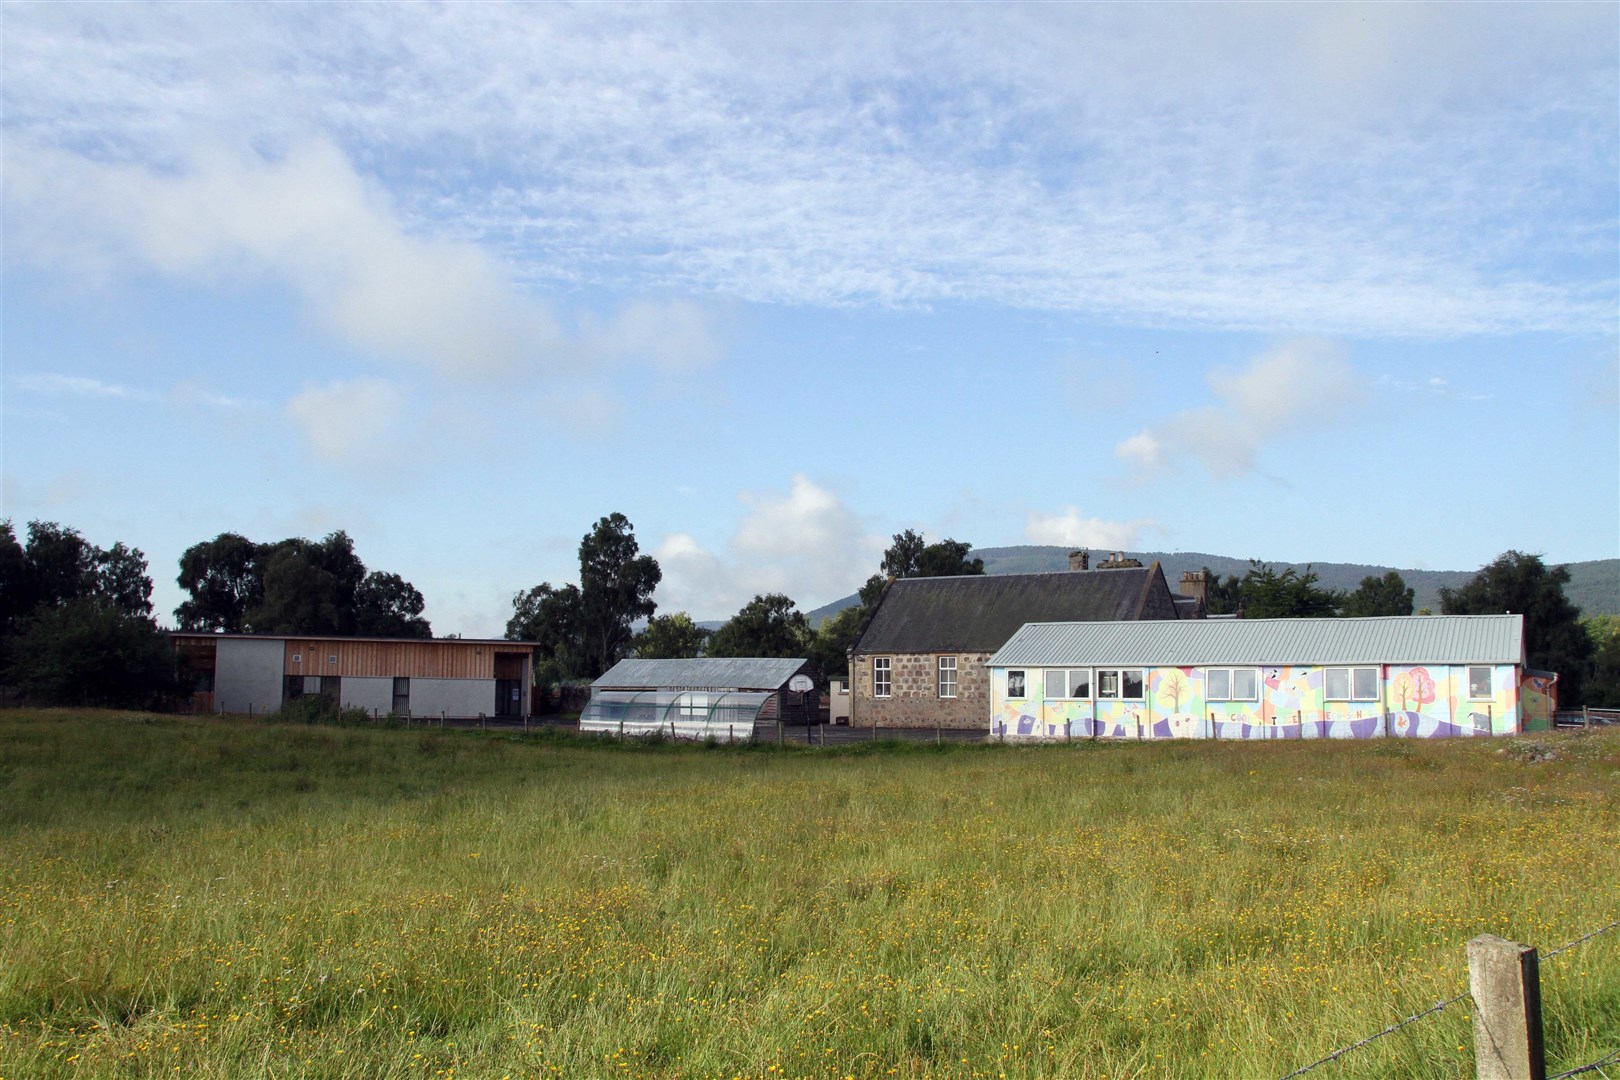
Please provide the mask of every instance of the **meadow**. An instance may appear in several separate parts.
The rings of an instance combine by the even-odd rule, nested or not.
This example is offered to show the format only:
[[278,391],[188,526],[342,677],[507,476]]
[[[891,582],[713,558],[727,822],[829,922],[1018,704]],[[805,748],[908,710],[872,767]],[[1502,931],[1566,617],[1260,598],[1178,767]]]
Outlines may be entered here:
[[[1445,741],[910,746],[876,743],[840,749],[597,744],[574,737],[334,728],[110,713],[18,711],[0,714],[0,1077],[1272,1077],[1466,989],[1465,941],[1487,931],[1549,949],[1620,917],[1620,732]],[[1620,930],[1546,960],[1541,977],[1550,1071],[1583,1065],[1620,1046]],[[1311,1073],[1316,1078],[1474,1075],[1467,1000]]]

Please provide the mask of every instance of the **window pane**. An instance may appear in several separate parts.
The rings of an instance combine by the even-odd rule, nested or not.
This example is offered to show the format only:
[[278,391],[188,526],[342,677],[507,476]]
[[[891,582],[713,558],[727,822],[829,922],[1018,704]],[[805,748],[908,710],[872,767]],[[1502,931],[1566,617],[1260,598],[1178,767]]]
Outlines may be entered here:
[[1102,670],[1097,672],[1098,686],[1097,697],[1111,699],[1119,697],[1119,671]]
[[1007,696],[1011,699],[1021,699],[1025,697],[1025,672],[1021,670],[1008,671],[1007,680]]
[[1060,669],[1047,669],[1044,673],[1045,684],[1044,695],[1047,700],[1065,698],[1069,696],[1068,688],[1067,671]]
[[1350,670],[1342,668],[1328,668],[1325,674],[1325,697],[1330,700],[1347,700],[1350,696]]
[[1143,699],[1143,672],[1139,669],[1129,669],[1122,672],[1123,686],[1123,697],[1129,699]]
[[890,659],[886,657],[873,658],[873,692],[875,697],[890,697]]
[[956,693],[956,657],[939,657],[938,662],[938,670],[937,691],[939,697],[954,697]]
[[1208,682],[1207,697],[1211,700],[1223,701],[1231,698],[1230,678],[1231,672],[1227,669],[1210,669],[1207,676]]
[[1253,669],[1235,669],[1233,673],[1233,699],[1243,701],[1254,701],[1258,699],[1258,687],[1257,672]]
[[1470,667],[1468,671],[1469,685],[1469,698],[1474,699],[1483,699],[1492,697],[1491,672],[1490,667]]
[[1086,699],[1091,696],[1090,673],[1089,669],[1070,669],[1068,673],[1069,696],[1078,699]]
[[1355,700],[1369,701],[1376,700],[1378,696],[1378,668],[1357,668],[1352,671],[1354,684],[1353,695]]

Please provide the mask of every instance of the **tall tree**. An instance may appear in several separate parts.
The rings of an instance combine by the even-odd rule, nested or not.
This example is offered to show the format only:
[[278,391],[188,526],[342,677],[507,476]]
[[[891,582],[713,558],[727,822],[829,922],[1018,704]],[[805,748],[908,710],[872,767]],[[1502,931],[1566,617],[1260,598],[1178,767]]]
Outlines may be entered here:
[[34,702],[61,705],[152,707],[174,685],[175,659],[167,639],[147,617],[131,613],[100,597],[84,596],[59,604],[43,605],[24,621],[6,649],[5,680]]
[[756,596],[725,624],[715,632],[708,642],[707,655],[714,657],[754,657],[787,658],[806,657],[812,636],[807,620],[788,596],[777,593]]
[[1241,588],[1245,618],[1307,617],[1326,617],[1337,614],[1341,599],[1336,591],[1316,587],[1318,577],[1308,565],[1302,574],[1289,567],[1280,574],[1267,564],[1251,559],[1250,569],[1243,579]]
[[893,542],[885,552],[879,574],[871,576],[860,591],[861,603],[868,608],[874,607],[889,579],[903,578],[982,575],[984,571],[983,559],[968,559],[972,544],[948,538],[929,545],[920,534],[908,529],[893,536]]
[[353,592],[345,593],[340,580],[312,556],[307,542],[283,542],[270,553],[265,562],[262,599],[247,615],[251,630],[256,633],[343,636],[353,633]]
[[640,554],[632,523],[622,514],[614,513],[599,520],[582,539],[579,551],[581,571],[580,588],[583,674],[593,678],[603,673],[623,654],[632,636],[632,625],[636,620],[652,616],[657,608],[652,596],[663,575],[654,557]]
[[506,626],[506,639],[537,643],[536,670],[546,684],[577,676],[583,671],[580,618],[582,606],[579,588],[571,583],[555,589],[548,581],[513,597],[514,611]]
[[1620,615],[1597,615],[1582,620],[1594,647],[1594,670],[1584,689],[1584,704],[1609,708],[1620,708]]
[[182,630],[244,633],[248,627],[247,615],[263,598],[263,548],[236,533],[221,533],[212,540],[193,545],[181,555],[177,583],[191,595],[176,608],[175,615]]
[[180,558],[177,582],[191,595],[174,610],[182,629],[254,633],[431,637],[431,627],[421,616],[426,604],[420,592],[397,574],[368,572],[347,532],[338,529],[317,542],[295,537],[260,545],[239,534],[226,533],[188,548]]
[[857,603],[824,620],[813,636],[808,656],[823,677],[846,677],[848,672],[849,651],[854,645],[864,625],[868,610],[865,606]]
[[638,659],[688,659],[702,655],[711,632],[697,625],[686,612],[676,612],[669,615],[655,615],[634,639],[633,650]]
[[397,574],[372,571],[363,579],[356,593],[355,616],[355,632],[360,636],[428,639],[432,637],[431,625],[422,615],[426,603],[420,591]]
[[1510,550],[1482,568],[1471,581],[1457,589],[1443,588],[1439,590],[1444,614],[1489,614],[1512,613],[1524,615],[1526,658],[1529,668],[1558,672],[1560,704],[1582,704],[1584,685],[1590,673],[1594,652],[1592,640],[1579,621],[1579,609],[1566,598],[1563,588],[1571,578],[1565,566],[1548,569],[1539,556]]
[[1206,583],[1205,611],[1210,615],[1231,615],[1240,613],[1243,605],[1242,580],[1234,575],[1228,575],[1224,580],[1207,566],[1202,568]]
[[1341,612],[1345,616],[1365,617],[1370,616],[1407,616],[1413,614],[1415,590],[1407,586],[1399,572],[1391,570],[1381,577],[1370,575],[1363,578],[1356,590],[1345,595]]

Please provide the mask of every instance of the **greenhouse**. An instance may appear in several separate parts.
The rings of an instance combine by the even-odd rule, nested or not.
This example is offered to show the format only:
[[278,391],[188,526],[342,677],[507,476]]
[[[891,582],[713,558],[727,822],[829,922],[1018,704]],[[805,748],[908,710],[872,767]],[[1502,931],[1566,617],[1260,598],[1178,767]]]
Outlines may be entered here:
[[773,695],[770,691],[730,691],[719,693],[666,690],[595,690],[580,718],[580,731],[632,736],[658,734],[684,739],[729,741],[746,740],[752,737],[756,718]]
[[802,658],[696,658],[692,659],[624,659],[592,683],[592,697],[580,717],[580,731],[629,736],[659,734],[680,739],[738,741],[753,738],[756,722],[815,723],[818,717],[819,699],[810,665]]

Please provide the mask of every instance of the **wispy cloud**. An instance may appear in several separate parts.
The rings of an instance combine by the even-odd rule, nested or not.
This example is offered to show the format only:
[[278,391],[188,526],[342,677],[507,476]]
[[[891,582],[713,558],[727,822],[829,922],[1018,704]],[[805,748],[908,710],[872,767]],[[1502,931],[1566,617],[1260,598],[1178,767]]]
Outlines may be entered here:
[[401,358],[453,375],[509,374],[523,366],[564,373],[635,358],[681,371],[711,362],[720,350],[702,309],[691,303],[634,302],[607,317],[586,316],[574,332],[566,331],[547,305],[515,288],[498,262],[473,242],[414,236],[390,209],[388,195],[359,175],[345,155],[327,139],[301,141],[276,159],[209,148],[194,153],[178,169],[98,162],[70,152],[22,143],[8,151],[8,195],[30,214],[15,229],[23,248],[47,259],[93,266],[105,273],[126,262],[197,282],[268,275],[293,287],[317,321],[345,342],[388,359]]
[[1115,456],[1132,466],[1141,480],[1187,459],[1198,461],[1216,479],[1231,479],[1255,470],[1258,453],[1265,443],[1284,434],[1329,423],[1367,392],[1366,380],[1348,364],[1342,347],[1330,342],[1308,339],[1285,342],[1237,371],[1217,369],[1207,374],[1211,403],[1176,414],[1166,422],[1135,434],[1115,445]]
[[[184,171],[202,144],[270,146],[279,169],[205,168],[188,187],[205,219],[283,266],[310,258],[302,239],[348,254],[307,297],[342,332],[442,364],[497,365],[515,353],[582,345],[551,316],[498,287],[508,274],[536,290],[590,286],[807,305],[990,303],[1073,312],[1112,322],[1344,336],[1436,337],[1546,329],[1608,334],[1615,305],[1616,25],[1602,6],[914,6],[730,8],[486,5],[305,9],[282,6],[14,7],[7,15],[6,127],[18,138],[78,157]],[[219,191],[242,180],[269,220],[250,229]],[[632,310],[599,341],[654,342]],[[323,139],[362,165],[349,171]]]
[[153,402],[161,400],[161,396],[150,392],[89,377],[65,375],[54,373],[19,374],[14,381],[20,389],[46,396],[110,399],[140,402]]

